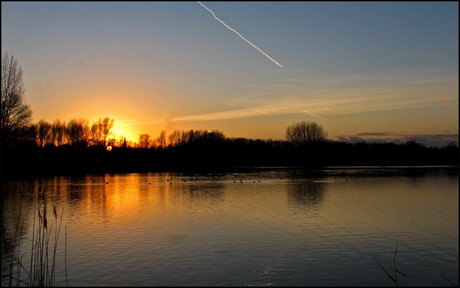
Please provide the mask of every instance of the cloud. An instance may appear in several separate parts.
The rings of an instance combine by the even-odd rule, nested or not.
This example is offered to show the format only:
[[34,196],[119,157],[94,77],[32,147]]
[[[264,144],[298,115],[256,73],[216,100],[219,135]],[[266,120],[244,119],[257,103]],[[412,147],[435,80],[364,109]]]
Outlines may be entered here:
[[352,135],[354,136],[386,136],[394,134],[395,133],[387,132],[373,132],[369,133],[356,133]]
[[[422,71],[412,72],[404,70],[394,70],[372,74],[344,75],[328,75],[316,74],[310,71],[294,71],[288,70],[286,74],[297,74],[284,76],[280,79],[269,75],[268,80],[256,83],[252,83],[246,88],[247,92],[236,98],[232,97],[227,100],[220,112],[215,110],[208,113],[189,115],[182,115],[171,119],[171,121],[207,121],[253,117],[265,115],[282,115],[307,113],[310,117],[314,117],[326,120],[335,115],[344,115],[367,112],[405,110],[409,109],[430,108],[436,105],[444,105],[435,100],[441,86],[449,96],[451,84],[458,80],[448,76],[439,76],[438,71]],[[446,97],[450,102],[455,101],[450,98]]]
[[262,114],[266,115],[270,115],[269,112],[256,108],[247,108],[249,109],[244,109],[227,111],[211,113],[207,113],[178,117],[171,118],[170,121],[209,121],[229,119],[241,118],[257,116]]
[[424,145],[428,147],[444,147],[454,142],[457,146],[459,142],[459,138],[458,134],[434,134],[432,135],[411,135],[403,136],[402,138],[404,142],[413,141]]
[[444,98],[440,98],[439,100],[438,98],[438,102],[442,103],[446,103],[450,101],[449,100]]
[[296,114],[308,114],[327,121],[327,119],[315,113],[325,112],[326,108],[318,105],[317,101],[309,101],[313,104],[309,105],[306,100],[300,101],[297,99],[285,99],[280,101],[273,101],[261,106],[255,106],[248,108],[200,114],[177,117],[171,118],[170,121],[208,121],[232,119],[252,117],[260,116],[264,115],[269,116],[273,115]]
[[[350,143],[368,142],[369,143],[393,143],[397,144],[406,143],[410,141],[414,141],[427,147],[437,147],[441,148],[446,146],[454,142],[458,147],[459,141],[459,134],[437,134],[415,135],[399,135],[395,133],[387,132],[373,132],[371,133],[358,133],[351,135],[343,135],[335,137],[340,141]],[[380,138],[372,138],[374,137],[382,137]]]
[[457,80],[450,76],[442,77],[436,75],[436,71],[430,73],[426,72],[406,73],[408,72],[395,70],[386,73],[350,75],[324,75],[301,71],[299,76],[289,75],[280,81],[258,83],[252,84],[251,89],[259,92],[236,99],[230,103],[237,106],[254,107],[264,107],[268,109],[283,109],[287,107],[303,109],[325,118],[332,115],[343,115],[366,112],[404,110],[411,109],[430,108],[434,105],[441,105],[447,101],[453,102],[449,96],[433,102],[433,97],[441,91],[447,95],[457,93],[454,84]]
[[386,102],[385,97],[376,96],[372,97],[360,96],[348,96],[346,92],[341,98],[331,95],[329,99],[321,97],[283,97],[276,99],[265,100],[257,99],[242,99],[239,104],[234,99],[232,104],[238,106],[243,105],[251,108],[246,108],[184,116],[172,118],[171,121],[208,121],[230,119],[243,118],[263,115],[271,115],[294,114],[305,113],[327,121],[326,115],[342,115],[365,112],[406,109],[426,106],[433,101],[424,99],[411,99],[396,101],[390,103]]
[[391,143],[389,142],[396,143],[401,143],[403,142],[399,139],[392,139],[392,141],[388,140],[390,139],[374,138],[366,138],[354,136],[337,136],[338,141],[343,142],[351,143],[353,144],[362,142],[371,143],[383,143],[381,144],[387,143]]

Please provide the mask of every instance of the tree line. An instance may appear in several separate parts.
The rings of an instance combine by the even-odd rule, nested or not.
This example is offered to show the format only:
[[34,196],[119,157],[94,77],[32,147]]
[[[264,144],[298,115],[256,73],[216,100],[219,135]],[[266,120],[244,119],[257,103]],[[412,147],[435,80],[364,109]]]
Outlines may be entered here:
[[137,143],[128,142],[125,137],[116,135],[113,131],[114,119],[105,117],[91,123],[85,119],[72,119],[66,122],[58,119],[51,123],[43,120],[31,125],[32,110],[25,102],[21,68],[13,57],[5,53],[2,60],[1,131],[1,163],[2,173],[7,173],[47,171],[51,173],[70,172],[121,172],[184,168],[188,169],[201,168],[213,169],[237,166],[302,166],[363,165],[459,165],[459,148],[454,144],[441,148],[428,148],[412,141],[404,144],[373,144],[364,142],[353,144],[333,141],[326,138],[328,133],[319,123],[303,121],[291,124],[285,130],[285,140],[233,138],[227,138],[221,130],[174,130],[168,135],[164,129],[157,138],[141,132]]
[[[17,60],[6,52],[2,58],[1,116],[1,146],[6,146],[36,143],[40,147],[58,147],[63,145],[78,146],[82,147],[95,146],[103,147],[112,146],[143,148],[165,148],[169,146],[199,145],[206,143],[226,140],[224,134],[220,131],[193,130],[187,131],[174,130],[167,138],[165,130],[161,131],[159,137],[153,140],[149,134],[140,134],[137,144],[128,143],[125,137],[121,136],[117,140],[113,130],[114,120],[106,117],[90,124],[87,119],[72,119],[67,122],[57,119],[52,124],[43,119],[34,124],[30,124],[32,116],[30,106],[25,103],[23,79],[23,71]],[[299,145],[314,141],[324,141],[328,133],[317,123],[303,121],[292,125],[287,128],[286,137],[292,143]]]
[[[10,144],[21,145],[36,145],[42,148],[46,147],[73,146],[88,147],[95,146],[104,147],[111,146],[114,148],[140,148],[142,149],[180,147],[188,145],[205,145],[211,143],[223,142],[228,140],[243,143],[249,143],[253,140],[242,138],[235,138],[227,139],[223,132],[218,130],[174,130],[168,135],[164,129],[156,139],[152,138],[150,134],[142,133],[139,135],[138,142],[127,141],[125,136],[121,135],[117,137],[113,130],[115,120],[108,117],[105,117],[91,123],[86,119],[82,118],[69,120],[68,122],[57,119],[51,123],[43,119],[34,124],[30,124],[19,126],[12,130],[7,138]],[[295,145],[304,145],[310,142],[319,142],[326,141],[326,137],[327,133],[319,123],[303,121],[289,125],[286,130],[286,137],[287,141]],[[256,142],[275,143],[272,139],[266,140],[257,139]],[[279,145],[282,141],[276,141]]]
[[[443,148],[427,147],[412,141],[404,144],[385,143],[381,144],[363,142],[354,144],[333,141],[326,139],[315,141],[290,140],[254,139],[226,137],[222,131],[194,130],[175,130],[168,135],[164,130],[158,138],[153,140],[141,133],[140,138],[144,138],[145,144],[138,143],[134,146],[115,144],[109,152],[105,147],[103,134],[98,142],[90,138],[91,145],[80,142],[74,145],[64,144],[59,146],[51,144],[40,145],[40,139],[27,145],[15,145],[8,148],[2,155],[2,172],[13,176],[42,173],[50,174],[75,173],[114,173],[181,170],[224,170],[236,167],[311,167],[320,168],[324,166],[399,165],[459,165],[459,148],[455,145],[450,145]],[[54,139],[51,137],[44,142]],[[98,121],[94,123],[97,127]]]
[[116,142],[112,129],[115,120],[105,117],[89,124],[88,120],[82,118],[78,119],[72,119],[67,122],[57,119],[52,124],[43,119],[34,124],[25,125],[14,130],[9,138],[10,142],[18,144],[31,144],[35,143],[38,147],[52,146],[57,147],[65,145],[78,146],[100,146],[105,147]]

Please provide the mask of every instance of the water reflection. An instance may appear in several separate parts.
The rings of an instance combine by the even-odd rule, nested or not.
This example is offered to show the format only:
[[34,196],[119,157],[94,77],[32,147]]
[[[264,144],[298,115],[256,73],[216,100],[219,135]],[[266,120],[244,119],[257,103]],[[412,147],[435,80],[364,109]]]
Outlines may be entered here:
[[7,184],[2,181],[2,207],[0,220],[1,222],[1,248],[2,286],[10,284],[3,281],[4,275],[8,275],[10,266],[9,264],[15,252],[16,248],[19,244],[25,242],[21,238],[22,231],[26,231],[29,227],[28,215],[28,211],[33,211],[32,201],[32,197],[23,197],[27,194],[31,194],[29,189],[34,185],[28,181],[22,184],[16,181]]
[[191,184],[183,191],[188,191],[185,195],[189,198],[192,203],[202,202],[204,201],[209,202],[213,205],[218,204],[223,202],[224,198],[224,193],[225,185],[222,183],[197,183],[195,184]]
[[296,208],[312,213],[316,211],[320,206],[323,200],[326,188],[327,182],[315,181],[309,180],[311,181],[304,181],[300,184],[293,184],[287,185],[287,189],[288,203]]
[[[47,277],[49,283],[55,283],[52,275],[54,271],[54,258],[60,255],[55,252],[59,242],[58,230],[60,231],[59,217],[64,213],[61,204],[64,200],[59,190],[60,185],[52,178],[41,178],[41,179],[17,181],[13,180],[2,182],[2,213],[1,217],[2,237],[2,285],[13,285],[38,283]],[[47,270],[38,275],[36,272],[46,266]],[[11,278],[4,276],[13,273]],[[35,239],[30,238],[34,233]]]
[[[109,175],[63,176],[37,179],[27,182],[8,182],[3,188],[3,192],[12,194],[5,197],[7,201],[3,202],[3,213],[6,217],[1,218],[11,220],[4,227],[11,226],[19,210],[19,205],[23,207],[23,214],[28,215],[37,193],[43,193],[46,202],[57,207],[67,204],[68,216],[84,214],[95,219],[107,221],[112,218],[118,218],[139,213],[146,207],[157,206],[164,206],[176,203],[188,203],[192,206],[209,205],[218,205],[224,202],[225,183],[189,177],[168,173],[145,173],[143,174]],[[13,227],[4,230],[11,231]]]
[[389,177],[375,169],[362,169],[349,170],[344,169],[312,171],[291,170],[233,173],[218,175],[187,175],[175,173],[106,174],[43,178],[23,181],[8,181],[2,187],[2,253],[11,246],[18,215],[25,224],[25,230],[30,231],[34,203],[41,194],[50,207],[65,208],[63,223],[68,226],[70,286],[103,285],[201,286],[233,286],[239,283],[265,285],[330,286],[345,285],[378,286],[388,284],[384,275],[371,256],[392,253],[396,241],[401,248],[397,258],[401,268],[412,276],[406,283],[413,285],[425,284],[434,286],[443,280],[438,274],[429,276],[430,271],[440,271],[458,284],[458,177],[437,172],[405,175],[394,170]]

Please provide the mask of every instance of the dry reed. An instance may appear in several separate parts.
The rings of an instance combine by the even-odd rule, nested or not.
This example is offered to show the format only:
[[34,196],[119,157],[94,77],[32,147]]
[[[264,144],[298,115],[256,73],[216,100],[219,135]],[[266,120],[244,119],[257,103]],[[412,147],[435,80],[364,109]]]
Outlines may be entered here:
[[[41,197],[37,197],[36,205],[34,205],[31,246],[30,253],[24,252],[21,256],[21,243],[20,239],[22,236],[24,223],[19,223],[21,212],[20,210],[17,223],[10,262],[9,281],[8,279],[9,286],[13,286],[13,281],[16,280],[16,286],[27,286],[31,287],[38,286],[56,286],[56,258],[64,211],[63,207],[60,217],[55,206],[53,206],[54,222],[54,230],[53,227],[53,221],[49,221],[47,214],[47,205],[43,192]],[[68,287],[67,272],[67,231],[65,231],[65,264],[66,282]],[[25,267],[23,263],[23,259],[27,254],[30,258],[29,267]],[[27,275],[23,278],[21,277],[23,273]],[[42,198],[42,205],[40,205],[40,198]],[[49,240],[53,240],[51,244]]]

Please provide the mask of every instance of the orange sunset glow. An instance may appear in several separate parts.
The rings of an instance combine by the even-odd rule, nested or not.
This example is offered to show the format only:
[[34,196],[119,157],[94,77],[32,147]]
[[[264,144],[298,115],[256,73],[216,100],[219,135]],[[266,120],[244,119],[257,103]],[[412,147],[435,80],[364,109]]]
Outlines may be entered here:
[[[91,122],[107,116],[115,120],[113,131],[118,137],[124,136],[129,141],[137,141],[142,132],[156,139],[164,129],[169,134],[176,130],[201,129],[223,131],[227,137],[284,140],[286,127],[295,121],[316,121],[325,127],[331,140],[351,142],[358,140],[355,135],[363,135],[360,140],[374,140],[373,134],[390,133],[394,136],[384,140],[403,142],[407,139],[422,139],[428,145],[448,145],[431,142],[432,137],[447,137],[458,143],[458,16],[447,5],[435,10],[413,4],[398,4],[381,7],[377,4],[364,4],[359,17],[355,17],[355,4],[326,4],[321,7],[310,3],[208,3],[120,3],[113,6],[109,3],[49,4],[4,2],[2,6],[2,51],[7,51],[18,60],[24,71],[25,98],[33,111],[33,122],[85,118]],[[375,10],[384,15],[377,21],[370,21]],[[409,18],[400,13],[407,10],[415,17]],[[253,17],[259,10],[264,16]],[[47,35],[38,40],[34,35]],[[28,25],[19,19],[29,19]],[[425,22],[427,18],[440,21]]]
[[0,119],[0,170],[2,205],[0,210],[2,259],[1,286],[108,287],[252,287],[256,286],[297,287],[459,287],[458,248],[459,131],[459,2],[441,1],[398,2],[388,1],[238,1],[1,1],[2,86]]

